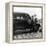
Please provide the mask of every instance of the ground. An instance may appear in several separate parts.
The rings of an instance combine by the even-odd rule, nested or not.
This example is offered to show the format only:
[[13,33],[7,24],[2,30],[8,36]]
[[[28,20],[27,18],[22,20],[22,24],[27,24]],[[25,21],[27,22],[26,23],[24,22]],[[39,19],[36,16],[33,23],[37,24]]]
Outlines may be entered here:
[[40,32],[35,32],[37,33],[32,33],[22,34],[16,35],[15,34],[14,39],[18,39],[16,40],[21,39],[37,39],[42,38],[42,33]]

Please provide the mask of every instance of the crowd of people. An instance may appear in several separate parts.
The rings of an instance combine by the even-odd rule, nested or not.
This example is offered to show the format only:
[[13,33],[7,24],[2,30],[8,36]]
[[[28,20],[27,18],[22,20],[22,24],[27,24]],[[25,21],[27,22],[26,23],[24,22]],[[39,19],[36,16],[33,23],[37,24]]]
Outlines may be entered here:
[[[36,18],[37,15],[34,15],[30,17],[28,14],[21,14],[20,13],[16,15],[14,15],[14,17],[15,19],[13,19],[13,31],[14,31],[14,34],[19,34],[19,33],[22,34],[22,33],[32,33],[33,32],[36,33],[37,31],[42,32],[42,26],[41,26],[41,23],[39,21],[38,18]],[[15,18],[15,16],[17,17]],[[18,29],[19,31],[17,31]],[[20,15],[19,14],[20,14]]]
[[[42,28],[41,24],[38,19],[39,18],[33,18],[36,17],[36,16],[37,15],[33,16],[29,19],[28,20],[28,24],[30,28],[30,32],[38,32],[36,31],[42,32]],[[27,25],[27,27],[28,27],[28,26]]]

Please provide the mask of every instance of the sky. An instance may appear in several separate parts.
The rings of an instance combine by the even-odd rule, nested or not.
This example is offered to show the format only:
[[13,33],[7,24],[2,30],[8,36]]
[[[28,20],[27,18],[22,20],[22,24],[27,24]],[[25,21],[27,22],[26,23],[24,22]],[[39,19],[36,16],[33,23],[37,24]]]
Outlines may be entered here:
[[42,8],[38,7],[39,8],[35,7],[13,7],[13,12],[25,13],[27,13],[31,16],[34,15],[32,16],[37,15],[35,16],[39,19],[41,19],[42,14],[41,10],[42,12]]

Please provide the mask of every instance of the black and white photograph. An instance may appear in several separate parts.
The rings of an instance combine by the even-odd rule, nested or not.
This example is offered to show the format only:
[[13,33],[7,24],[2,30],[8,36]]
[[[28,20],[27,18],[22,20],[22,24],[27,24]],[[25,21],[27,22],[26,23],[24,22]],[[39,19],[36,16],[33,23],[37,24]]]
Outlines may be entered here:
[[45,41],[46,39],[46,25],[45,27],[46,23],[46,5],[45,4],[35,3],[30,3],[26,2],[28,3],[24,2],[26,3],[22,2],[24,3],[18,2],[8,2],[10,3],[6,4],[6,42],[11,43],[20,43],[33,42],[38,42]]
[[43,21],[42,16],[43,16],[43,12],[41,11],[43,11],[42,7],[30,6],[13,6],[13,40],[17,40],[26,39],[42,39],[43,37],[43,32],[42,31],[43,27],[41,26],[43,26],[43,22],[41,21]]

